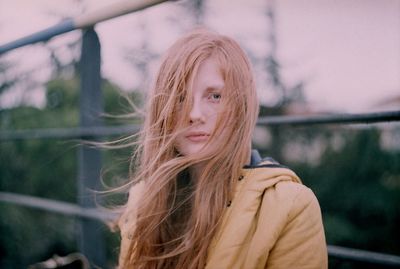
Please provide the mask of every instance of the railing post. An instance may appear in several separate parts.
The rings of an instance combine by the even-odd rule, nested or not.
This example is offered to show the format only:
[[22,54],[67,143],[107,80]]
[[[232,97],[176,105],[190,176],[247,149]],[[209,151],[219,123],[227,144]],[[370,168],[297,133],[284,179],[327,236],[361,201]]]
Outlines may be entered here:
[[[80,107],[80,127],[101,126],[101,121],[100,114],[103,109],[103,101],[101,89],[100,60],[100,45],[98,37],[93,28],[84,30],[82,45],[80,67],[81,76]],[[89,147],[82,144],[78,151],[78,201],[81,206],[87,208],[92,208],[96,206],[93,190],[97,190],[100,182],[100,175],[102,163],[101,153],[98,149]],[[106,262],[104,236],[104,227],[100,222],[87,219],[81,219],[78,225],[78,241],[79,251],[83,253],[89,260],[93,264],[104,268]],[[84,137],[84,139],[95,140],[95,137]]]

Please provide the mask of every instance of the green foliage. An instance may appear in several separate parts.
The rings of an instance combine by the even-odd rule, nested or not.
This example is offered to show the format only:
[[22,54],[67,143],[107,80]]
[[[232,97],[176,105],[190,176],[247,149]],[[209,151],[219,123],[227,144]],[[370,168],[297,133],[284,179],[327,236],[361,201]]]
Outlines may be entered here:
[[[377,128],[362,129],[336,128],[323,129],[314,127],[312,128],[297,128],[282,130],[280,140],[286,143],[301,141],[305,149],[312,148],[311,144],[317,140],[323,141],[324,147],[320,147],[321,157],[313,163],[302,160],[292,161],[286,160],[291,151],[281,154],[282,158],[280,161],[288,165],[299,174],[305,184],[314,191],[320,203],[323,216],[324,225],[328,244],[393,254],[400,255],[400,235],[397,231],[397,225],[400,220],[400,152],[386,150],[382,148],[380,141],[381,130]],[[351,262],[341,262],[330,258],[330,268],[377,268],[370,265]],[[340,146],[335,145],[334,139],[342,141]],[[282,147],[282,145],[271,144],[275,147]],[[307,154],[303,154],[305,160]]]
[[0,208],[2,215],[0,222],[1,245],[0,250],[1,255],[0,264],[0,268],[26,268],[28,264],[34,263],[38,261],[46,260],[54,254],[65,255],[75,250],[75,220],[68,217],[22,207],[5,204],[1,204]]
[[[77,149],[81,142],[76,140],[36,139],[0,141],[0,191],[23,194],[73,203],[77,202]],[[30,264],[45,260],[56,254],[61,256],[77,251],[76,238],[77,219],[61,215],[23,207],[1,202],[0,207],[2,214],[0,221],[0,268],[25,268]],[[62,128],[77,127],[79,123],[79,77],[70,79],[57,79],[50,81],[47,85],[47,105],[42,109],[27,107],[21,107],[0,111],[0,130],[13,130],[51,128]],[[107,81],[103,81],[103,90],[105,113],[116,115],[128,113],[129,105],[116,86]],[[116,174],[125,175],[128,170],[130,148],[118,151],[107,151],[104,157],[104,167],[110,168],[106,175],[109,184]],[[115,263],[118,235],[108,231],[106,237],[110,262]],[[105,118],[105,124],[135,123],[134,121]],[[140,95],[134,94],[135,104],[141,100]]]

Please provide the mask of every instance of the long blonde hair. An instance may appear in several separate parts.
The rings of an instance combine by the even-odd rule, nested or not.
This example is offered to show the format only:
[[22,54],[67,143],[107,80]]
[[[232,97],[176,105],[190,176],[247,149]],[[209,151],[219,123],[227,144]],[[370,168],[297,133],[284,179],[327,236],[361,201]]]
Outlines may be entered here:
[[[185,35],[172,45],[164,57],[156,77],[154,85],[148,99],[145,122],[135,156],[135,171],[131,178],[131,184],[144,183],[143,194],[136,205],[134,230],[130,234],[130,245],[125,259],[122,263],[123,268],[202,268],[206,265],[207,252],[226,206],[232,195],[232,191],[244,165],[250,157],[252,131],[255,125],[258,113],[258,104],[253,76],[249,60],[238,44],[230,38],[204,29],[197,29]],[[219,117],[216,129],[212,133],[210,141],[224,133],[224,138],[210,149],[191,156],[181,156],[175,146],[176,137],[188,124],[188,117],[191,105],[190,90],[193,79],[201,63],[210,56],[216,59],[225,83],[223,96],[224,102],[224,110]],[[189,167],[202,162],[202,174],[194,180],[188,172]],[[133,214],[128,206],[126,214]]]

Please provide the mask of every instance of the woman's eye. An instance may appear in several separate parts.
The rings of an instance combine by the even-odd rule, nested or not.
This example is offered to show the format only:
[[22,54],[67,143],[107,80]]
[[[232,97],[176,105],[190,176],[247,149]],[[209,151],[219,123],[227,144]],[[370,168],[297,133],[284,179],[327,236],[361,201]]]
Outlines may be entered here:
[[221,94],[219,93],[211,93],[209,97],[211,100],[211,101],[218,102],[219,102],[221,98]]

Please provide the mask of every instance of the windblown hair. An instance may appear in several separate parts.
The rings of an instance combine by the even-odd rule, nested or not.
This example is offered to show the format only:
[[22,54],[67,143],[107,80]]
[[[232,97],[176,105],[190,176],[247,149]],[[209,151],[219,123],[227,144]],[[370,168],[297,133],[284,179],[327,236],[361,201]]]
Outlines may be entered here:
[[[130,231],[130,244],[127,254],[121,264],[122,268],[205,268],[207,252],[228,202],[231,198],[233,189],[243,166],[250,160],[251,138],[258,114],[258,104],[253,76],[249,60],[238,44],[230,38],[204,29],[196,29],[179,39],[167,52],[158,71],[153,88],[148,97],[145,121],[135,157],[135,171],[130,180],[131,184],[143,184],[142,192],[134,210],[128,206],[124,214],[136,220],[134,226]],[[193,80],[202,62],[211,57],[217,61],[225,84],[222,94],[223,111],[218,115],[217,124],[209,140],[211,145],[198,153],[188,156],[183,156],[176,150],[176,137],[189,127],[189,114],[192,103],[191,97]],[[202,163],[202,172],[198,178],[191,178],[190,167]]]

